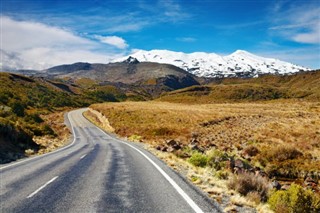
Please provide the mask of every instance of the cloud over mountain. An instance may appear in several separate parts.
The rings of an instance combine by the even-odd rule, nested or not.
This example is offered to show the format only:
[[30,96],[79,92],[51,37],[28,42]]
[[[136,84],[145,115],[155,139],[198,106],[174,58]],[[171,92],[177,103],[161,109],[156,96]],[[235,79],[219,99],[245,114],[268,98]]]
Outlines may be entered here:
[[[105,51],[98,51],[101,46],[100,42],[95,41],[83,36],[78,35],[66,29],[47,25],[41,23],[29,21],[18,21],[6,16],[1,16],[2,30],[1,34],[2,40],[2,50],[24,62],[20,66],[14,68],[23,69],[43,69],[55,65],[80,61],[94,62],[101,62],[106,63],[116,57],[124,55],[120,52],[114,49],[114,46],[121,49],[125,48],[127,45],[123,39],[115,36],[105,37],[101,37],[106,45],[105,46]],[[3,67],[7,67],[6,64],[12,63],[8,61],[3,61]],[[9,56],[7,60],[11,60]]]
[[116,36],[95,36],[95,38],[97,38],[100,42],[108,44],[116,47],[120,49],[124,49],[128,47],[128,45],[124,39],[120,37]]

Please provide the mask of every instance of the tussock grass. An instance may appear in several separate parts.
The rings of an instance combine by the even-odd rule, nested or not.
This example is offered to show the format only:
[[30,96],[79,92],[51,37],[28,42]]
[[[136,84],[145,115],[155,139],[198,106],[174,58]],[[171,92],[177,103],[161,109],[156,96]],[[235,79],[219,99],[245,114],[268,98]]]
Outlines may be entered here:
[[[229,195],[229,204],[223,208],[231,210],[233,204],[238,207],[243,205],[258,208],[260,212],[269,212],[268,207],[259,203],[267,200],[267,182],[253,175],[251,179],[242,178],[243,182],[235,180],[239,187],[227,188],[227,182],[233,177],[225,171],[226,166],[224,162],[231,156],[244,159],[253,166],[258,166],[272,177],[284,177],[296,179],[304,177],[307,173],[320,174],[320,103],[293,100],[247,103],[194,104],[171,103],[157,101],[147,102],[133,102],[94,104],[91,108],[98,111],[106,118],[117,134],[123,137],[138,136],[141,141],[154,147],[169,139],[173,139],[186,146],[196,137],[197,145],[205,150],[203,155],[192,150],[186,158],[181,153],[189,151],[184,149],[176,154],[156,151],[158,156],[173,168],[182,173],[206,192],[217,201],[225,204],[224,197]],[[240,196],[235,191],[240,192],[244,196]]]
[[231,189],[235,190],[241,194],[242,195],[251,197],[252,200],[259,201],[255,203],[260,203],[260,201],[266,201],[269,188],[268,181],[266,178],[259,176],[254,175],[256,174],[248,173],[242,173],[244,174],[235,175],[231,177],[228,183],[228,187]]
[[295,98],[313,101],[320,101],[320,70],[310,72],[304,72],[291,75],[281,76],[271,75],[267,75],[256,78],[245,79],[231,78],[215,80],[210,84],[190,87],[178,90],[163,94],[160,98],[161,101],[165,101],[177,103],[187,103],[191,104],[198,103],[206,104],[211,103],[238,102],[247,102],[268,100],[287,99]]
[[297,169],[319,170],[320,150],[320,103],[314,102],[284,101],[257,103],[211,104],[194,105],[159,102],[132,102],[97,104],[90,107],[100,112],[108,119],[111,126],[115,129],[115,133],[123,137],[129,137],[133,135],[141,136],[141,141],[154,145],[162,144],[164,140],[170,139],[174,139],[186,145],[189,144],[193,134],[198,134],[197,138],[199,145],[207,149],[213,146],[220,150],[227,151],[233,153],[247,155],[252,160],[263,166],[267,166],[274,163],[292,161]]

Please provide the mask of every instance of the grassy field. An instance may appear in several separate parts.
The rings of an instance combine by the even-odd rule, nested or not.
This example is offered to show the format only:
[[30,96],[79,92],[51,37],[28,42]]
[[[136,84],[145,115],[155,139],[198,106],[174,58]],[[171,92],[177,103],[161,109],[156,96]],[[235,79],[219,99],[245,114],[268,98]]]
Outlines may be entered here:
[[[223,157],[239,159],[254,168],[258,168],[266,173],[270,179],[276,179],[280,182],[284,180],[292,182],[302,183],[306,176],[312,176],[319,184],[320,174],[320,102],[309,102],[291,99],[289,100],[243,103],[215,104],[186,104],[155,101],[147,102],[130,102],[95,104],[90,107],[98,111],[107,118],[115,133],[123,137],[147,143],[154,147],[166,145],[165,141],[172,139],[176,140],[184,148],[173,152],[177,156],[186,160],[200,167],[208,165],[212,156],[221,156],[211,163],[215,169],[220,170],[217,174],[223,178],[227,167],[225,162],[216,163],[217,159],[222,161]],[[188,147],[192,139],[203,152],[194,156]]]
[[197,134],[199,143],[203,147],[217,146],[223,150],[230,151],[238,151],[249,145],[255,145],[260,147],[282,145],[292,145],[319,158],[320,124],[320,103],[314,102],[286,101],[274,102],[221,104],[208,104],[194,105],[173,103],[159,102],[154,101],[152,102],[129,102],[97,104],[92,105],[91,108],[103,113],[109,120],[111,126],[115,128],[115,132],[124,137],[129,137],[133,135],[141,136],[143,141],[152,144],[157,144],[169,139],[175,139],[184,144],[189,144],[193,134]]

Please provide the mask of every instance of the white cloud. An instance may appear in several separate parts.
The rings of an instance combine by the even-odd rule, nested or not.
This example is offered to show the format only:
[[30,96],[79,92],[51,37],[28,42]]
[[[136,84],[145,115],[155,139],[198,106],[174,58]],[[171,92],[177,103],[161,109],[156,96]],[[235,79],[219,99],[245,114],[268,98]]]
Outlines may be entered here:
[[100,42],[114,46],[120,49],[124,49],[128,47],[128,45],[124,39],[120,37],[116,36],[101,36],[98,35],[94,37],[97,38]]
[[177,22],[184,21],[190,18],[191,16],[191,14],[187,13],[184,9],[177,1],[171,0],[159,0],[158,3],[159,7],[159,11],[162,11],[162,13],[164,16],[163,21],[168,22]]
[[[108,46],[92,40],[77,35],[67,30],[39,23],[28,21],[17,21],[9,17],[4,16],[0,16],[1,20],[1,34],[2,44],[1,48],[8,53],[15,55],[19,60],[25,62],[19,67],[14,67],[20,69],[44,69],[55,65],[71,63],[82,61],[94,63],[107,63],[113,59],[124,55],[123,52],[116,51]],[[11,61],[3,61],[3,67],[7,64],[16,64]],[[116,45],[123,47],[124,44],[118,41]],[[98,51],[98,49],[104,49],[105,52]],[[14,58],[7,57],[8,60],[14,60]]]
[[301,33],[294,36],[293,37],[292,39],[297,42],[302,43],[319,44],[320,44],[320,31],[318,31],[320,30],[308,33]]
[[142,29],[144,25],[143,23],[131,23],[127,24],[121,24],[113,26],[108,28],[107,31],[112,33],[115,32],[129,32],[138,31]]
[[31,22],[23,21],[16,21],[8,17],[1,16],[1,20],[2,24],[1,28],[3,46],[1,48],[12,51],[18,51],[22,49],[26,49],[31,48],[42,46],[51,46],[61,47],[66,45],[69,47],[74,47],[79,45],[84,46],[94,44],[90,40],[79,37],[66,30],[55,27],[48,26],[40,23]]
[[279,35],[285,39],[294,41],[300,43],[316,44],[320,44],[320,7],[312,5],[305,5],[291,5],[291,7],[285,7],[277,9],[276,13],[271,15],[272,19],[272,24],[273,26],[269,28],[274,35]]
[[194,42],[198,39],[191,37],[182,37],[180,38],[176,38],[177,41],[186,42]]
[[[311,22],[311,26],[307,29],[308,31],[309,32],[304,32],[298,33],[292,37],[293,40],[297,42],[303,43],[316,44],[320,44],[320,18],[318,14],[319,19],[314,23]],[[320,15],[320,11],[319,9],[319,13]]]

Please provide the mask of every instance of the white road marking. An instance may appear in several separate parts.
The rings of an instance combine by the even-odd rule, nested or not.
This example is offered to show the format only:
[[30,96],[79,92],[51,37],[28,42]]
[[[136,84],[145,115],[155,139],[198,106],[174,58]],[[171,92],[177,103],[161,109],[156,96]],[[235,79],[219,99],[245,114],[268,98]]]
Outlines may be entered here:
[[79,158],[82,159],[88,154],[84,154],[84,155]]
[[35,195],[44,188],[58,178],[58,176],[57,176],[53,178],[47,182],[38,189],[29,195],[27,198],[30,198],[34,196]]
[[[173,187],[184,199],[196,213],[203,213],[202,209],[188,196],[186,192],[183,191],[183,190],[171,177],[152,160],[145,154],[137,148],[132,145],[120,140],[113,138],[114,139],[128,146],[129,146],[135,150],[148,160],[164,177]],[[103,131],[103,130],[98,127],[97,128],[106,135],[110,137],[110,136]]]
[[68,148],[74,144],[77,138],[75,136],[75,132],[73,122],[70,118],[70,113],[69,111],[67,116],[71,126],[73,137],[74,135],[74,138],[71,144],[68,145],[62,148],[55,150],[57,151],[50,152],[46,154],[44,154],[37,156],[29,158],[28,159],[19,161],[15,163],[10,164],[6,166],[0,167],[0,171],[6,168],[7,168],[23,163],[45,156],[50,155],[57,152],[61,151]]

